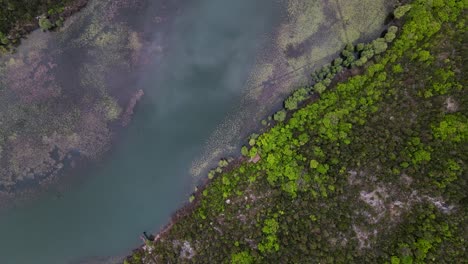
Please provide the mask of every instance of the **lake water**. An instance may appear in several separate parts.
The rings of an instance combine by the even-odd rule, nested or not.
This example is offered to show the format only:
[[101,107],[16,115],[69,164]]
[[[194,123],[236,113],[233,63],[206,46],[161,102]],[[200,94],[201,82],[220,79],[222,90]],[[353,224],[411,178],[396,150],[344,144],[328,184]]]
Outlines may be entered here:
[[[196,182],[190,174],[192,162],[203,153],[207,141],[220,124],[239,107],[250,71],[254,64],[257,51],[269,45],[267,37],[279,23],[281,8],[277,2],[269,0],[194,0],[190,1],[175,1],[179,7],[168,17],[164,28],[151,28],[151,20],[160,19],[150,12],[166,5],[165,1],[139,1],[148,6],[142,14],[124,13],[136,25],[147,32],[156,40],[164,39],[164,49],[156,56],[148,56],[149,62],[130,81],[122,77],[117,78],[146,92],[138,106],[132,124],[119,135],[117,143],[112,150],[99,164],[80,172],[68,183],[62,183],[29,201],[0,212],[0,263],[11,264],[42,264],[81,263],[97,257],[125,255],[140,244],[139,236],[142,231],[157,231],[168,222],[170,215],[186,201]],[[64,60],[80,61],[83,57],[75,57],[65,49],[62,56]],[[34,41],[34,33],[29,41]]]
[[[30,195],[26,202],[17,202],[11,208],[0,210],[0,264],[17,264],[108,263],[106,257],[123,256],[142,243],[138,237],[144,231],[156,232],[167,223],[172,213],[184,204],[199,179],[191,175],[204,176],[208,168],[222,156],[238,153],[239,143],[258,126],[259,120],[279,107],[289,90],[305,82],[309,72],[335,58],[346,43],[373,39],[381,34],[385,18],[395,1],[375,0],[323,1],[296,0],[288,2],[289,19],[285,20],[286,9],[282,0],[91,0],[87,8],[69,20],[61,32],[48,33],[34,32],[22,43],[16,56],[43,58],[54,66],[54,81],[70,94],[79,94],[90,85],[96,90],[111,90],[112,94],[125,101],[140,88],[146,93],[137,106],[134,117],[129,126],[118,134],[112,149],[100,162],[66,175],[60,180],[39,194]],[[291,44],[304,48],[300,57],[290,59],[284,51]]]

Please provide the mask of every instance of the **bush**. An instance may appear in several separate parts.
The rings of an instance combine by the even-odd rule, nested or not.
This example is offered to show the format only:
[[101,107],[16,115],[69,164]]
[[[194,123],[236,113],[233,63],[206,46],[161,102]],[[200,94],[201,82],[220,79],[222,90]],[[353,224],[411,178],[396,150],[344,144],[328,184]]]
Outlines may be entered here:
[[391,32],[388,32],[386,33],[384,38],[387,43],[389,43],[394,42],[392,41],[396,38],[396,34]]
[[45,31],[48,30],[49,30],[53,28],[53,25],[49,19],[44,17],[41,17],[39,20],[39,25],[41,29]]
[[1,31],[0,33],[0,44],[5,45],[9,44],[9,40]]
[[345,47],[345,50],[348,51],[353,52],[354,50],[355,49],[353,44],[351,43],[347,43]]
[[278,122],[283,122],[286,118],[286,112],[285,110],[281,110],[274,114],[274,115],[273,119]]
[[245,146],[244,145],[241,149],[241,153],[242,155],[247,157],[249,155],[249,151],[247,147]]
[[388,45],[385,40],[386,39],[380,38],[378,38],[372,42],[373,49],[375,54],[380,54],[386,51],[388,47]]
[[333,61],[333,66],[338,66],[342,65],[343,61],[343,59],[342,58],[338,58]]
[[327,87],[322,83],[318,83],[314,85],[314,90],[319,93],[321,94],[322,93],[326,90]]
[[234,264],[249,264],[254,263],[254,259],[253,258],[248,252],[244,251],[243,252],[232,254],[231,259],[231,263]]
[[394,12],[394,15],[396,19],[399,19],[403,17],[412,7],[411,5],[402,5],[404,6],[397,7]]
[[363,51],[366,45],[364,43],[360,43],[356,45],[356,51],[361,52],[359,51]]
[[291,96],[286,99],[285,104],[285,108],[288,110],[293,110],[297,109],[299,103],[300,103],[308,98],[308,90],[305,88],[301,88],[297,90],[291,95]]
[[222,168],[226,167],[230,164],[229,163],[226,159],[222,159],[218,162],[218,166]]
[[388,28],[388,32],[396,34],[398,31],[398,27],[396,26],[391,26]]
[[360,67],[364,65],[368,60],[367,57],[364,56],[362,57],[355,62],[355,66]]

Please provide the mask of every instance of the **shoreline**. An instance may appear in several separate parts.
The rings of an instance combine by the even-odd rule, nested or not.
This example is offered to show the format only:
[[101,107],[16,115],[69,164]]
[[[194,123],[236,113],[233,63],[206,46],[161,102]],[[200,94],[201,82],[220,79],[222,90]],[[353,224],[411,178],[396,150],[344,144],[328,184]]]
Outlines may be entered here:
[[[203,195],[203,191],[209,187],[211,183],[219,177],[236,169],[244,163],[256,162],[259,160],[254,160],[239,153],[234,157],[221,157],[220,160],[232,159],[227,166],[223,168],[221,172],[216,172],[215,176],[211,178],[207,176],[202,176],[198,182],[194,192],[189,195],[190,199],[172,214],[167,224],[160,228],[159,232],[152,233],[155,237],[153,243],[157,243],[159,240],[163,240],[174,224],[184,217],[192,213],[198,206]],[[252,134],[256,134],[260,135],[267,132],[280,123],[288,121],[294,113],[298,111],[307,105],[315,103],[321,97],[316,93],[312,94],[309,98],[299,103],[297,109],[293,110],[286,110],[286,117],[284,121],[276,121],[270,118],[278,111],[284,109],[284,102],[298,87],[307,86],[312,86],[317,83],[308,78],[307,84],[299,86],[296,85],[292,92],[286,94],[282,101],[276,105],[271,106],[266,115],[260,120],[269,120],[266,126],[257,121],[254,125],[257,126],[252,129]],[[361,74],[365,71],[365,67],[348,68],[337,75],[332,80],[330,87],[334,87],[339,83],[344,82],[350,78]],[[401,20],[393,19],[386,22],[380,35],[384,34],[390,26],[396,26],[400,27],[403,23]],[[132,250],[132,254],[124,258],[125,261],[129,260],[134,254],[144,254],[146,249],[147,245],[144,244]],[[243,138],[244,145],[248,146],[250,135]],[[312,66],[312,68],[320,69],[324,66]],[[217,167],[213,167],[210,171],[214,171]],[[374,39],[365,39],[370,42]],[[285,76],[279,76],[280,79]]]
[[[228,187],[232,187],[230,180],[234,180],[234,190],[236,190],[235,195],[232,192],[232,200],[236,197],[241,200],[244,200],[242,196],[244,195],[245,188],[249,188],[250,185],[240,187],[236,189],[239,180],[235,180],[239,175],[236,173],[233,175],[225,175],[225,174],[230,172],[231,170],[239,168],[239,166],[246,161],[245,157],[244,159],[237,157],[231,165],[226,167],[221,164],[223,164],[220,160],[220,165],[217,170],[217,174],[209,178],[212,180],[205,180],[202,186],[198,187],[196,191],[192,195],[190,200],[191,204],[186,204],[181,208],[175,212],[168,224],[157,233],[157,239],[152,243],[148,241],[147,247],[135,249],[133,253],[137,255],[130,256],[125,259],[124,263],[142,263],[142,261],[152,263],[151,258],[153,261],[155,256],[164,258],[169,259],[177,258],[177,253],[173,254],[175,253],[171,250],[176,250],[174,243],[178,245],[185,239],[189,240],[184,243],[184,247],[181,251],[178,257],[181,258],[190,259],[194,256],[193,249],[190,245],[191,242],[193,246],[193,231],[196,235],[197,230],[201,232],[200,237],[206,236],[209,236],[209,238],[217,238],[222,239],[223,234],[223,230],[219,230],[216,226],[211,228],[209,226],[214,224],[212,223],[217,221],[216,220],[220,221],[217,217],[215,211],[216,213],[219,207],[220,212],[223,212],[222,216],[224,216],[224,211],[227,207],[224,206],[224,202],[227,204],[232,204],[230,199],[224,200],[228,197],[231,198],[229,192],[234,191],[230,189],[228,190],[226,196],[222,187],[223,185],[227,185]],[[414,15],[409,17],[411,22],[420,22],[419,26],[412,27],[408,26],[409,27],[403,27],[403,29],[396,27],[390,28],[396,25],[401,26],[400,21],[387,24],[388,30],[384,30],[384,35],[381,36],[384,38],[380,38],[373,40],[372,44],[374,48],[373,52],[375,52],[370,59],[365,62],[360,65],[356,65],[357,68],[346,70],[342,72],[342,73],[332,80],[328,86],[334,87],[338,82],[342,82],[353,76],[361,74],[363,69],[366,69],[366,73],[360,78],[361,76],[355,78],[349,83],[349,87],[346,87],[346,84],[341,87],[339,85],[335,90],[342,93],[341,96],[345,96],[352,95],[354,91],[360,91],[361,86],[366,86],[370,84],[366,80],[376,81],[377,85],[379,85],[378,89],[385,90],[388,88],[387,84],[394,84],[390,81],[394,81],[401,86],[393,87],[392,90],[384,97],[380,98],[378,94],[374,99],[368,95],[373,95],[373,93],[375,86],[371,86],[370,88],[363,89],[362,92],[366,97],[358,97],[353,100],[363,99],[362,103],[364,106],[368,97],[370,100],[375,100],[382,103],[382,105],[391,104],[394,106],[396,104],[392,102],[384,101],[384,99],[392,99],[391,94],[396,93],[394,90],[402,87],[402,82],[397,78],[411,77],[411,71],[406,70],[399,70],[403,66],[399,64],[393,64],[397,59],[402,59],[396,62],[401,63],[407,66],[409,65],[408,60],[413,61],[413,59],[410,55],[413,51],[419,47],[418,45],[422,45],[422,43],[432,43],[428,41],[436,41],[429,38],[439,32],[440,28],[435,30],[431,32],[422,32],[419,30],[431,23],[426,21],[419,21],[417,16],[414,16],[416,14],[422,14],[416,12],[423,12],[421,13],[428,12],[432,12],[431,7],[433,6],[424,6],[424,1],[416,1],[416,4],[421,4],[417,7],[412,7],[417,10],[412,14]],[[227,241],[220,241],[221,243],[225,242],[226,243],[230,243],[235,241],[234,245],[231,244],[230,247],[235,249],[231,251],[233,255],[231,255],[232,258],[236,257],[236,260],[239,261],[243,259],[242,258],[249,259],[251,263],[254,257],[259,257],[258,253],[256,249],[259,249],[261,253],[265,253],[265,247],[268,247],[266,253],[273,253],[269,250],[274,249],[279,250],[278,237],[276,237],[278,226],[277,218],[284,213],[281,208],[286,211],[283,207],[278,207],[277,205],[276,210],[281,210],[276,213],[268,216],[273,218],[266,219],[264,223],[266,225],[258,233],[262,234],[264,239],[266,235],[268,240],[262,240],[262,242],[259,242],[259,247],[253,246],[250,243],[250,249],[245,242],[240,242],[235,240],[241,238],[252,238],[249,236],[238,236],[238,234],[234,235],[230,234],[234,240]],[[217,185],[214,185],[212,189],[215,194],[211,195],[216,195],[215,198],[206,200],[208,203],[213,202],[215,203],[208,205],[203,205],[200,209],[199,215],[194,215],[194,220],[184,219],[188,221],[183,221],[177,228],[177,229],[171,238],[171,240],[168,240],[168,243],[164,244],[159,243],[160,247],[158,247],[158,242],[163,240],[167,236],[173,225],[177,223],[177,222],[181,222],[181,218],[189,214],[193,213],[193,210],[197,208],[200,203],[202,196],[202,192],[204,196],[208,195],[204,193],[204,189],[205,190],[210,187],[212,182],[218,177],[223,175],[227,176],[225,182],[224,176],[221,183],[218,179]],[[231,222],[231,226],[227,226],[228,230],[224,230],[227,231],[236,225],[233,223],[237,220],[243,220],[239,219],[240,216],[247,217],[244,215],[239,215],[243,210],[239,209],[243,207],[236,207],[244,205],[244,203],[239,204],[241,205],[237,204],[229,213],[231,214],[230,218]],[[322,165],[316,160],[312,159],[310,162],[310,169],[317,169],[317,172],[326,176],[328,169],[330,168],[328,164]],[[354,223],[352,226],[353,228],[352,230],[356,233],[357,239],[359,243],[359,249],[362,249],[364,247],[369,247],[363,242],[367,243],[366,241],[362,242],[363,239],[362,234],[367,230],[361,230],[360,227],[356,227]],[[311,104],[313,103],[313,100],[310,98],[306,100],[302,99],[296,107],[292,111],[288,111],[287,116],[281,120],[287,121],[295,111],[300,111],[304,103]],[[273,148],[274,151],[276,146],[272,147],[267,144],[271,144],[276,145],[272,142],[266,142],[268,138],[268,140],[275,140],[267,137],[271,135],[267,135],[261,139],[266,140],[257,145],[260,149],[263,145],[267,148],[266,153],[271,154]],[[397,20],[404,16],[404,13],[411,9],[412,6],[401,6],[401,9],[396,9],[394,14],[395,14]],[[448,23],[444,24],[446,30],[451,30],[450,26],[453,26],[454,22],[456,22],[456,16],[452,17],[449,20],[448,16],[445,17],[441,14],[442,19],[441,19],[443,23],[448,21],[453,23],[451,24]],[[338,102],[332,99],[338,99],[332,95],[337,96],[337,94],[332,94],[330,93],[328,98],[324,97],[329,100],[326,103],[322,104],[323,108],[321,108],[321,112],[325,111],[329,105],[326,104],[329,103]],[[402,256],[404,260],[408,255],[404,253],[402,254],[397,254],[392,256],[392,252],[386,254],[386,258],[387,257],[391,256],[392,263],[395,259],[399,261]],[[352,50],[365,51],[365,47],[359,50],[359,45],[354,46],[354,42],[351,51],[346,47],[341,56],[349,58],[349,55],[345,55],[346,50],[349,54]],[[456,7],[452,7],[452,9],[445,12],[449,13],[453,10],[454,15],[460,15],[463,11],[463,5]],[[404,45],[405,41],[411,40],[416,31],[420,41],[416,41],[409,43],[411,44]],[[270,156],[269,154],[268,159],[268,163],[275,165],[279,164],[274,162],[276,158],[274,155]],[[329,128],[331,120],[327,117],[322,120],[329,123],[323,122],[324,127]],[[342,142],[348,145],[352,142],[347,137],[346,132],[348,131],[344,130],[346,131]],[[367,121],[365,120],[362,121],[358,119],[359,120],[353,120],[349,125],[351,126],[356,123],[360,123],[361,126]],[[435,142],[430,139],[425,138],[425,144],[432,144],[436,145],[441,143],[439,142]],[[243,243],[247,251],[239,252],[239,249],[234,247],[239,247],[239,243]],[[297,123],[292,126],[297,130],[302,131],[304,130],[300,130],[302,123],[295,122]],[[328,191],[325,187],[321,194],[323,198],[327,198]],[[240,167],[240,175],[245,176],[249,176],[249,174],[244,174],[245,170],[245,167]],[[278,135],[282,133],[284,128],[288,128],[289,124],[284,127],[279,127],[282,129],[275,131]],[[370,112],[376,112],[378,111],[373,109],[378,109],[377,104],[375,106],[371,103],[372,108],[370,108]],[[335,190],[335,185],[329,185],[328,188],[332,194]],[[310,219],[313,223],[317,221],[316,215],[310,215]],[[262,167],[257,167],[260,171],[269,169],[268,164]],[[393,70],[393,74],[390,78],[394,78],[396,79],[391,79],[387,82],[385,82],[387,79],[387,71],[391,75]],[[413,165],[418,165],[420,157],[416,157],[416,162],[413,156]],[[442,212],[440,213],[446,213],[446,207],[442,206],[437,206]],[[380,111],[384,113],[377,117],[385,119],[389,116],[385,116],[386,111]],[[347,167],[342,167],[340,170],[340,174],[345,174]],[[393,169],[395,170],[391,170],[391,173],[395,174],[399,174],[402,172],[398,169],[399,170]],[[348,171],[353,178],[359,172],[352,171]],[[440,52],[440,46],[434,45],[435,52]],[[355,185],[361,183],[355,183],[352,178],[350,183],[348,180],[348,185]],[[381,190],[378,190],[382,187],[379,184],[377,190],[376,190],[368,194],[372,194],[376,192],[381,192]],[[376,205],[371,202],[367,201],[364,196],[364,202],[372,206]],[[209,242],[205,242],[209,245],[205,245],[201,248],[207,249],[207,246],[213,246],[213,244]],[[309,110],[313,113],[320,113],[317,111],[314,112],[315,109],[312,107],[306,109]],[[254,249],[254,256],[249,258],[249,254],[252,249]],[[213,256],[219,257],[224,255],[222,254],[227,252],[222,252],[220,256],[220,254],[213,253]],[[409,166],[400,162],[400,166],[405,169]],[[360,167],[360,162],[356,163],[358,164],[351,163],[350,166],[356,166]],[[223,226],[224,218],[222,217],[221,221],[218,226],[218,227]],[[257,216],[257,220],[252,222],[257,224],[257,228],[259,225],[258,213]],[[204,233],[204,231],[208,225],[208,229],[214,229],[209,232]],[[291,222],[292,221],[289,216],[285,216],[287,222]],[[434,208],[430,208],[425,213],[432,213]],[[201,255],[205,258],[209,256],[204,251]],[[387,160],[378,160],[377,166],[380,166],[380,161],[383,163]],[[266,185],[270,187],[271,184],[276,187],[280,187],[278,185],[274,185],[268,178],[270,185]],[[387,43],[383,49],[382,46],[382,39]],[[416,69],[418,64],[413,62],[412,67]],[[363,191],[365,196],[366,196],[366,191],[362,190],[360,193],[362,199]],[[253,153],[257,155],[256,148],[254,153],[250,152],[250,157],[253,157]],[[427,161],[430,161],[430,152],[428,157],[423,158]],[[250,204],[246,203],[246,210],[250,209]],[[430,18],[435,22],[438,17],[436,16]],[[438,187],[445,191],[445,185],[439,186]],[[458,24],[456,29],[460,30],[462,25]],[[419,61],[422,62],[427,61],[427,58],[423,58]],[[266,258],[266,255],[261,254],[259,259],[263,259],[262,256]],[[460,63],[460,58],[456,56],[457,60],[456,63]],[[402,76],[397,74],[403,72],[407,75]],[[249,142],[252,147],[256,146],[255,142],[251,143]],[[394,164],[392,163],[398,164],[398,160],[394,162],[389,162],[389,164]],[[297,221],[299,216],[297,213],[294,217]],[[457,93],[461,91],[462,87],[461,84],[457,92]],[[371,176],[371,181],[377,181],[377,179],[373,179],[374,176]],[[407,188],[411,183],[404,182],[401,184],[407,184]],[[426,222],[423,223],[425,224],[421,227],[425,230],[426,226]],[[286,99],[287,100],[293,98],[295,93],[294,94]],[[218,171],[219,167],[225,167],[225,169]],[[325,238],[329,237],[329,233],[324,234]],[[397,42],[393,46],[392,44],[395,38]],[[402,177],[408,177],[403,171]],[[292,197],[294,200],[296,194],[294,191]],[[436,217],[433,213],[431,219],[436,219]],[[387,188],[392,188],[390,187],[396,188],[392,185],[388,185]],[[444,223],[445,218],[438,218]],[[195,237],[195,242],[201,242],[199,237],[197,241]],[[425,95],[426,99],[433,94]],[[220,189],[223,193],[223,197],[220,196]],[[434,203],[434,199],[431,197],[430,202]],[[449,64],[450,60],[445,60],[445,63]],[[411,91],[417,95],[422,96],[416,93],[418,90],[415,91]],[[394,116],[390,115],[390,120],[393,120]],[[337,158],[335,165],[340,163]],[[281,227],[287,231],[288,231],[287,224],[285,228]],[[298,156],[298,159],[303,159],[303,156]],[[406,10],[402,13],[396,13],[399,11]],[[348,109],[354,109],[357,107],[353,106]],[[186,250],[191,251],[188,256]],[[445,95],[446,92],[441,92],[441,95]],[[407,21],[405,17],[401,22]],[[337,151],[339,158],[340,156],[340,151]],[[344,188],[344,186],[348,186],[345,184],[339,188]],[[398,32],[398,38],[396,38],[396,34],[394,34]],[[420,89],[424,89],[424,85],[423,87],[417,87]],[[346,110],[346,104],[342,109]],[[336,172],[338,168],[334,168],[334,172]],[[413,168],[408,172],[414,172]],[[209,214],[209,218],[207,220],[206,215]],[[324,224],[330,224],[327,220]],[[351,98],[351,100],[344,102],[353,102]],[[346,227],[349,229],[349,226],[344,226],[342,229]],[[219,245],[213,247],[215,248],[219,248]],[[391,148],[392,153],[396,152]],[[368,240],[368,237],[366,235],[365,240]],[[399,116],[400,118],[405,116],[403,112],[403,116]],[[355,133],[361,132],[363,131],[359,130]],[[358,140],[357,143],[358,144],[362,141]],[[311,159],[316,157],[311,155]],[[304,156],[304,161],[308,160]],[[362,172],[364,177],[366,172]],[[378,199],[388,199],[386,197]],[[416,237],[418,237],[418,233],[415,233]],[[206,238],[208,237],[205,237],[204,241],[208,241]],[[422,259],[426,258],[425,257],[425,252]],[[460,41],[459,37],[455,40]],[[305,110],[302,114],[306,115]],[[286,222],[282,221],[283,226]],[[453,34],[454,31],[448,31]],[[387,49],[391,50],[385,53]],[[406,108],[410,108],[414,106],[409,106]],[[261,131],[258,133],[262,133],[266,131]],[[283,191],[289,191],[289,188]],[[245,196],[245,200],[247,201],[247,196]],[[178,236],[177,233],[178,233],[183,236]],[[426,242],[430,244],[432,242],[428,241]],[[188,246],[185,246],[185,243],[188,243]],[[157,251],[155,254],[154,251],[155,248]],[[390,68],[391,65],[394,65],[394,67]],[[415,166],[416,169],[421,167]],[[278,176],[272,175],[273,178]],[[442,30],[439,34],[443,34]],[[439,59],[443,59],[443,57],[439,57]],[[350,152],[352,156],[354,152]],[[319,156],[317,153],[313,155]],[[236,201],[233,203],[240,202],[241,201]],[[294,209],[290,213],[294,213]],[[289,245],[285,241],[284,244]],[[404,52],[409,53],[404,55]],[[426,67],[432,64],[427,64]],[[372,81],[371,85],[375,84]],[[285,139],[289,136],[284,136]],[[346,184],[346,179],[343,180]],[[343,192],[343,189],[341,189],[340,192]],[[400,196],[400,193],[395,194]],[[431,225],[436,224],[431,222]],[[422,38],[427,37],[426,40]],[[367,59],[364,54],[363,57]],[[381,91],[376,89],[379,93]],[[349,89],[351,92],[347,93]],[[311,118],[312,121],[316,119]],[[286,182],[286,184],[290,183],[292,182]],[[427,187],[423,185],[422,188]],[[372,219],[367,221],[374,221]],[[375,232],[375,231],[373,236],[376,236]],[[173,245],[174,249],[170,247]],[[355,93],[359,96],[358,92]],[[309,167],[306,163],[305,166]],[[284,242],[284,238],[279,238],[282,239]],[[455,44],[458,43],[459,42],[454,42]],[[424,134],[425,132],[419,132]],[[281,144],[280,147],[284,147]],[[383,147],[382,150],[386,150]],[[346,155],[350,155],[348,152]],[[349,156],[343,156],[347,158]],[[344,165],[348,165],[346,162]],[[369,167],[372,164],[368,164]],[[384,176],[388,176],[386,173]],[[287,184],[285,187],[289,187]],[[398,203],[402,203],[399,200]],[[269,209],[267,213],[270,213]],[[193,227],[195,229],[189,229]],[[246,230],[250,230],[247,227]],[[320,230],[316,231],[320,233]],[[217,233],[213,231],[219,231]],[[266,245],[263,243],[269,243]],[[364,130],[365,128],[360,127]],[[336,141],[335,139],[331,142]],[[240,194],[237,193],[239,190]],[[456,222],[457,219],[453,220]],[[370,63],[365,63],[368,61]],[[327,135],[324,136],[331,137]],[[324,137],[326,141],[326,139],[328,138]],[[414,144],[419,144],[418,142]],[[356,159],[359,161],[361,159]],[[411,177],[416,177],[415,175]],[[256,181],[254,179],[252,182]],[[354,219],[351,217],[352,221]],[[292,231],[297,231],[296,229]],[[188,247],[190,249],[185,249]],[[329,252],[328,250],[324,252]],[[167,253],[167,255],[162,255]],[[374,257],[379,257],[378,255]],[[255,169],[253,172],[256,172]],[[436,242],[440,243],[441,241]],[[379,73],[378,75],[375,73]],[[287,104],[285,107],[287,108]],[[296,117],[300,117],[299,115]],[[404,146],[404,142],[402,145]],[[321,167],[317,167],[320,165]],[[253,171],[248,172],[251,173]],[[275,171],[271,171],[274,173]],[[287,175],[289,179],[289,175]],[[252,176],[255,178],[256,176]],[[373,186],[374,188],[377,186]],[[410,203],[413,201],[409,201]],[[418,218],[421,220],[422,218]],[[399,241],[395,241],[395,243]],[[301,250],[305,250],[301,248]],[[300,257],[300,253],[298,256]],[[396,15],[401,14],[403,15]],[[373,55],[378,54],[375,56]],[[400,77],[393,77],[398,76]],[[454,155],[456,154],[451,153]],[[303,169],[305,168],[300,167]],[[379,219],[375,220],[378,221]],[[388,132],[388,130],[385,131]],[[339,146],[339,144],[336,145]],[[317,148],[320,149],[320,147]],[[322,162],[322,160],[319,161]],[[231,179],[228,178],[231,177]],[[419,226],[416,227],[419,228]],[[448,231],[448,225],[447,228]],[[335,245],[335,243],[332,244]],[[132,258],[133,256],[133,262]],[[364,44],[367,45],[369,44]],[[424,110],[419,110],[422,111]],[[355,168],[350,168],[353,169]],[[321,176],[316,176],[319,177]],[[378,179],[381,180],[383,179]],[[283,187],[285,186],[280,186]],[[315,194],[314,197],[315,199]],[[358,197],[359,199],[359,194]],[[422,212],[417,212],[420,213]],[[240,229],[243,230],[245,229]],[[432,238],[427,238],[430,239]],[[300,242],[302,241],[297,241]],[[222,243],[221,246],[222,248]],[[394,252],[397,253],[399,252]]]

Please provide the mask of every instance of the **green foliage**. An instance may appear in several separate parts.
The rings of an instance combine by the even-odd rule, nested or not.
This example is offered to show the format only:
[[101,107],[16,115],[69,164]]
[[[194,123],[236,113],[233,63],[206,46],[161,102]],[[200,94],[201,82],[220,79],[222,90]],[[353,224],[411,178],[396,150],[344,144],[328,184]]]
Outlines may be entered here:
[[244,145],[241,149],[241,154],[244,156],[248,156],[249,152],[248,148],[245,146]]
[[387,32],[384,37],[385,41],[388,43],[394,42],[392,41],[396,38],[396,34],[392,32]]
[[39,20],[39,25],[41,29],[45,31],[48,30],[52,29],[54,26],[51,21],[48,18],[42,17]]
[[378,38],[372,42],[373,49],[375,53],[376,54],[380,54],[386,51],[388,47],[388,44],[387,44],[385,39],[381,38]]
[[402,18],[407,12],[411,10],[412,6],[408,4],[409,5],[404,5],[400,6],[395,9],[394,14],[395,18],[398,19]]
[[281,110],[274,114],[274,115],[273,119],[278,122],[283,122],[286,118],[286,117],[287,114],[285,110]]
[[342,65],[343,61],[343,59],[342,58],[338,58],[334,60],[333,63],[334,66],[338,66]]
[[398,31],[398,27],[396,26],[390,26],[388,29],[388,33],[391,33],[396,34]]
[[241,251],[243,252],[236,253],[231,255],[231,264],[253,264],[254,262],[254,258],[246,251]]
[[222,168],[227,167],[229,164],[228,160],[224,159],[222,159],[218,162],[218,166]]
[[262,231],[266,236],[264,240],[258,246],[260,252],[265,252],[278,251],[280,247],[278,241],[277,233],[279,228],[279,226],[278,222],[274,219],[269,219],[265,220],[264,225],[262,229]]
[[424,62],[428,60],[432,59],[432,57],[429,51],[423,50],[421,50],[418,54],[419,61]]
[[468,120],[465,116],[458,114],[447,114],[444,118],[439,124],[432,126],[432,129],[434,137],[445,141],[446,140],[458,143],[466,142],[468,138]]
[[327,87],[322,83],[317,83],[318,84],[315,84],[313,89],[315,89],[313,90],[320,94],[324,92],[325,91]]
[[285,108],[288,110],[293,110],[297,109],[299,103],[300,103],[308,98],[308,90],[305,88],[301,88],[297,90],[291,95],[291,96],[286,99],[285,104]]
[[0,33],[0,43],[1,45],[5,45],[9,44],[9,40],[5,34],[1,32]]
[[401,73],[405,72],[404,71],[403,66],[402,68],[401,64],[395,64],[392,68],[392,72],[396,74]]
[[[210,170],[208,174],[208,177],[210,180],[213,179],[216,173],[214,170]],[[248,150],[247,153],[248,155]]]

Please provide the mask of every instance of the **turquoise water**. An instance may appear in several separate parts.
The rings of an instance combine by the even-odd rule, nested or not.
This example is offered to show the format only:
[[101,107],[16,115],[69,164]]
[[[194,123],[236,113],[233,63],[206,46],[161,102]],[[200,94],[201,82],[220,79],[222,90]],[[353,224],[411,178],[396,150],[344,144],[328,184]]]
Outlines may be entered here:
[[[20,204],[13,208],[0,212],[0,263],[10,264],[40,264],[81,263],[100,257],[124,255],[140,244],[138,236],[144,231],[157,231],[168,222],[170,215],[185,202],[194,185],[194,181],[189,172],[192,161],[201,155],[206,142],[215,129],[223,122],[227,115],[233,114],[239,105],[246,81],[258,50],[268,45],[265,36],[271,33],[279,21],[279,5],[269,0],[203,0],[181,1],[179,11],[170,17],[166,28],[149,28],[145,20],[155,19],[151,12],[165,1],[149,1],[146,14],[126,14],[129,20],[138,20],[138,24],[147,31],[151,31],[155,41],[162,36],[167,44],[160,56],[150,57],[151,63],[144,67],[138,77],[127,82],[145,90],[145,95],[137,107],[134,119],[129,127],[122,133],[113,149],[99,164],[81,171],[70,180],[28,202]],[[64,56],[74,56],[65,52]],[[73,58],[78,61],[82,58]]]

